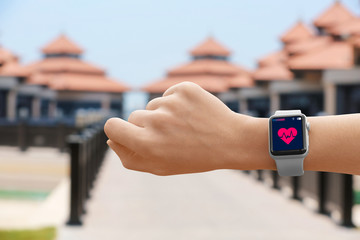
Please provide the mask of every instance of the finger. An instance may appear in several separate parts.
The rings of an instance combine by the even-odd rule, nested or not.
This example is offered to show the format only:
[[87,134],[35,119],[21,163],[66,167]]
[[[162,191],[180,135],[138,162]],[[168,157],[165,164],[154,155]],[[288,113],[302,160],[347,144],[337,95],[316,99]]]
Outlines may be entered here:
[[134,153],[134,152],[124,146],[121,145],[114,142],[110,140],[108,140],[107,143],[112,150],[117,154],[121,161],[127,159],[130,155]]
[[125,147],[110,140],[108,140],[107,143],[111,149],[115,152],[121,161],[124,167],[128,169],[133,170],[144,172],[148,172],[148,170],[145,165],[143,159],[139,158],[136,153]]
[[148,116],[150,112],[146,110],[134,110],[130,115],[128,119],[128,122],[136,125],[140,127],[144,127],[147,117]]
[[146,110],[154,110],[160,107],[160,106],[163,101],[163,97],[158,97],[156,98],[155,98],[148,102],[147,107],[146,105]]
[[143,133],[142,130],[144,129],[133,124],[123,120],[119,118],[111,118],[105,123],[104,130],[109,139],[110,139],[132,150],[136,150],[139,146],[141,137]]
[[200,88],[199,85],[196,84],[192,82],[182,82],[172,86],[165,91],[163,95],[163,97],[171,95],[178,92],[187,92],[191,89],[198,88]]
[[175,85],[174,85],[170,87],[163,93],[163,97],[169,96],[173,94],[178,90],[179,86],[181,86],[182,83],[180,83]]

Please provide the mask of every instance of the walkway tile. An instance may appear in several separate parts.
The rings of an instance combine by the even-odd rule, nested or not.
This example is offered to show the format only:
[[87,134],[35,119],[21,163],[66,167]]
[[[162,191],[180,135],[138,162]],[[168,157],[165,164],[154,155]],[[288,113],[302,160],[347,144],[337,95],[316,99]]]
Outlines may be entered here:
[[109,151],[87,207],[87,214],[84,219],[84,227],[69,227],[65,226],[59,230],[59,240],[92,240],[107,239],[145,240],[210,239],[236,239],[301,240],[323,239],[332,240],[344,239],[351,240],[360,239],[360,230],[352,230],[336,226],[330,219],[312,212],[296,201],[284,198],[279,192],[268,188],[238,171],[224,170],[206,173],[163,177],[156,176],[149,174],[136,172],[124,169],[114,153]]

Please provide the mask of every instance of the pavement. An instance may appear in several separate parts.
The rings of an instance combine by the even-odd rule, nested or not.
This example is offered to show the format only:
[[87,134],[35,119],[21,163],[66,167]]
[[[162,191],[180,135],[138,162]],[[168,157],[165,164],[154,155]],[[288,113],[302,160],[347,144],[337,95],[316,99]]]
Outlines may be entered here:
[[0,190],[22,192],[33,193],[41,192],[48,193],[46,199],[20,198],[0,198],[0,229],[32,229],[50,226],[62,226],[67,219],[69,210],[69,201],[70,197],[69,192],[70,187],[69,172],[69,158],[67,153],[60,153],[57,149],[51,148],[41,148],[43,147],[30,148],[24,152],[19,151],[16,147],[2,147],[0,149]]
[[272,189],[244,174],[239,171],[227,170],[221,170],[206,173],[161,177],[124,169],[114,153],[109,150],[87,205],[87,214],[83,217],[84,225],[80,227],[72,227],[63,225],[58,231],[58,240],[91,240],[106,239],[147,240],[208,239],[234,239],[305,240],[320,239],[335,240],[344,239],[351,240],[360,239],[360,229],[349,229],[337,226],[330,218],[317,214],[306,208],[298,201],[287,199],[277,191]]

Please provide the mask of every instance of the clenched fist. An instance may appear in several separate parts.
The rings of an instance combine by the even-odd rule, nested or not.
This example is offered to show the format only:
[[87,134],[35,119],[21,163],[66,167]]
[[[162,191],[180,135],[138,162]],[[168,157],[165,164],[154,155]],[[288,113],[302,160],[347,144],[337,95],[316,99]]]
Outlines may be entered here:
[[200,172],[226,168],[249,169],[256,168],[249,158],[250,145],[263,144],[266,151],[266,135],[265,140],[256,142],[246,139],[253,134],[254,118],[234,113],[217,98],[197,85],[189,82],[184,82],[168,89],[161,97],[154,99],[148,103],[145,110],[134,111],[129,117],[128,122],[118,118],[110,118],[105,125],[105,131],[109,139],[108,144],[116,153],[126,168],[139,171],[148,172],[158,175],[167,175]]

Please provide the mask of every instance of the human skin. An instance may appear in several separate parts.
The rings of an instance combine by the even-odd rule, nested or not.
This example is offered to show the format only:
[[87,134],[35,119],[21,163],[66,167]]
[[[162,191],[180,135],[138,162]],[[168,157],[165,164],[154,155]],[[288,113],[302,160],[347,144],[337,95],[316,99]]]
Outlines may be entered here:
[[[118,118],[111,118],[106,123],[104,129],[109,139],[107,143],[119,157],[124,167],[133,170],[152,173],[160,176],[179,174],[203,172],[219,169],[233,169],[246,170],[267,169],[276,170],[275,161],[270,158],[268,148],[268,118],[256,118],[233,112],[217,98],[197,85],[189,82],[185,82],[170,87],[162,97],[154,99],[148,103],[145,110],[134,111],[129,117],[128,122]],[[304,170],[334,172],[360,175],[360,114],[351,114],[335,116],[308,117],[311,127],[309,134],[309,152],[304,161]]]

